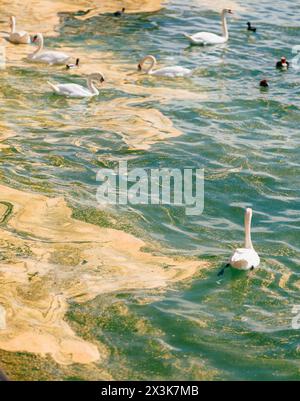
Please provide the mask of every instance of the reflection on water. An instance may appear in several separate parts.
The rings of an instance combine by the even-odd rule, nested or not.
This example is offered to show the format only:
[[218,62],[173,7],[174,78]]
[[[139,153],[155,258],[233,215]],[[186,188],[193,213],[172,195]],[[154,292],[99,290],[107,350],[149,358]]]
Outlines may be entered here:
[[[34,66],[25,59],[35,45],[16,46],[6,43],[7,69],[0,72],[0,176],[1,180],[0,211],[0,362],[12,378],[31,379],[146,379],[250,379],[299,379],[299,333],[291,328],[293,305],[298,304],[300,283],[298,269],[300,252],[297,237],[299,225],[299,74],[292,70],[280,75],[274,68],[274,61],[283,54],[291,57],[285,43],[295,43],[300,37],[293,4],[285,2],[285,14],[280,13],[283,3],[251,0],[246,6],[232,1],[225,3],[238,13],[229,23],[230,43],[221,47],[189,47],[181,33],[203,30],[218,32],[221,26],[218,11],[224,2],[194,0],[192,5],[175,0],[162,4],[158,1],[61,1],[25,1],[1,1],[0,31],[7,31],[7,16],[17,14],[19,28],[45,34],[45,47],[64,51],[81,60],[81,69],[67,71],[62,67]],[[187,218],[182,209],[159,206],[101,209],[95,204],[96,172],[101,167],[113,168],[119,160],[127,160],[130,167],[205,167],[205,213],[199,217]],[[247,275],[229,271],[218,282],[216,273],[233,248],[240,244],[243,234],[242,219],[244,206],[254,207],[253,239],[262,259],[262,268]],[[107,78],[97,99],[62,99],[52,93],[46,81],[85,83],[85,74],[101,70]],[[153,53],[162,65],[180,65],[195,70],[192,78],[173,80],[147,76],[137,71],[137,63],[143,55]],[[257,87],[258,79],[267,75],[271,78],[271,90],[262,94]],[[249,35],[244,28],[248,19],[258,23],[258,35]],[[128,15],[116,19],[109,14],[125,5]],[[267,22],[260,19],[265,13],[270,16]]]

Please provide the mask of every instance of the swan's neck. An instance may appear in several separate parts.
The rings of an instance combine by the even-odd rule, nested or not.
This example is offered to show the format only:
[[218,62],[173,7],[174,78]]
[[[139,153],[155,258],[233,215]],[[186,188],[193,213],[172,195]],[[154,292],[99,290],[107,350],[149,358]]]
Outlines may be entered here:
[[226,16],[226,12],[222,12],[222,26],[223,36],[227,41],[229,37],[227,22]]
[[151,63],[147,71],[147,74],[151,74],[152,73],[154,68],[156,64],[156,60],[154,58],[150,58]]
[[16,31],[16,22],[15,18],[11,18],[11,33],[15,33]]
[[149,57],[145,57],[142,63],[143,64],[148,60],[150,61],[150,65],[149,66],[146,70],[147,75],[148,74],[151,74],[153,71],[154,66],[155,68],[156,63],[157,63],[155,58],[152,56],[147,56]]
[[253,247],[251,237],[251,220],[252,216],[250,214],[246,214],[245,219],[245,248],[252,249],[253,249]]
[[98,90],[95,86],[93,82],[93,77],[89,77],[87,83],[87,85],[90,91],[93,95],[99,95],[99,91]]
[[39,36],[38,47],[33,54],[34,55],[36,55],[42,51],[44,46],[44,41],[43,36]]

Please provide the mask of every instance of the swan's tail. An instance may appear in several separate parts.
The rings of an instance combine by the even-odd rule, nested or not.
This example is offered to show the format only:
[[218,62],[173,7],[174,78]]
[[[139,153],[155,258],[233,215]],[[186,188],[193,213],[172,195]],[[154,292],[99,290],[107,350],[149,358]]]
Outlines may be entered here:
[[47,81],[48,85],[56,92],[58,92],[59,91],[57,86],[49,81]]
[[183,33],[183,36],[187,38],[189,41],[193,42],[193,38],[188,34],[187,33]]

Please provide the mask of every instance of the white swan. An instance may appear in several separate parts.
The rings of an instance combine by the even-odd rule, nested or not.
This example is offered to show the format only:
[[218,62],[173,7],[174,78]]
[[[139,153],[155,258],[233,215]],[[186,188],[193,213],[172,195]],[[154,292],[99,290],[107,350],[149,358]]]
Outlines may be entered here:
[[192,73],[192,71],[186,68],[178,66],[167,67],[155,70],[153,70],[153,69],[157,63],[157,61],[155,57],[151,55],[148,55],[141,60],[138,65],[138,70],[141,71],[145,62],[149,60],[150,61],[150,65],[146,69],[146,73],[150,75],[153,75],[169,77],[173,78],[176,77],[183,77]]
[[90,97],[99,95],[98,89],[94,86],[94,82],[98,82],[103,83],[105,79],[101,72],[90,74],[87,78],[87,88],[80,85],[71,83],[69,84],[54,84],[48,81],[48,83],[57,94],[66,96],[71,97]]
[[8,39],[11,43],[18,44],[29,44],[31,43],[31,39],[29,34],[25,31],[16,31],[16,17],[12,16],[10,18],[10,25],[11,31],[9,35]]
[[45,51],[44,48],[44,43],[43,34],[39,33],[33,37],[33,43],[38,43],[38,47],[34,53],[28,56],[29,60],[37,62],[44,63],[51,65],[60,64],[58,65],[65,64],[70,58],[70,56],[62,52],[56,51]]
[[221,14],[222,26],[223,35],[222,36],[207,32],[200,32],[193,35],[189,35],[185,33],[184,36],[188,38],[192,44],[205,45],[209,45],[226,43],[228,41],[229,37],[228,29],[227,25],[226,14],[233,14],[232,10],[228,9],[223,9]]
[[254,250],[251,238],[251,229],[252,209],[247,207],[245,214],[245,247],[236,249],[230,258],[228,264],[219,272],[218,276],[222,275],[225,269],[230,266],[236,269],[241,270],[252,270],[258,267],[260,263],[260,258],[256,251]]
[[253,269],[258,267],[260,263],[260,259],[257,253],[254,249],[252,244],[251,235],[251,231],[252,209],[247,207],[245,214],[245,247],[236,249],[231,257],[229,262],[230,266],[240,270],[248,270]]

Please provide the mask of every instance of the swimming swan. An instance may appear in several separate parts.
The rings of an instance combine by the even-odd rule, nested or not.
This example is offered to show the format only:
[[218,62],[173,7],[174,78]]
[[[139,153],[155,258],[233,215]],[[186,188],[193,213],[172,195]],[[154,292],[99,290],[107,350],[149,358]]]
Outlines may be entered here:
[[232,10],[228,9],[223,9],[221,14],[222,26],[223,36],[217,35],[213,33],[205,32],[200,32],[193,35],[189,35],[185,33],[184,36],[188,38],[192,44],[203,45],[209,45],[226,43],[228,41],[229,37],[228,29],[227,25],[226,14],[233,14]]
[[258,267],[260,263],[260,259],[257,253],[254,249],[252,244],[251,235],[251,231],[252,209],[247,207],[245,214],[245,247],[236,249],[230,259],[229,264],[233,267],[240,270],[248,270],[253,269]]
[[9,35],[8,39],[11,43],[18,44],[29,44],[31,43],[31,39],[29,34],[25,31],[16,31],[16,17],[12,16],[10,18],[10,25],[11,31]]
[[54,84],[48,81],[48,83],[57,94],[70,97],[91,97],[99,95],[98,89],[94,86],[94,82],[98,82],[103,83],[105,79],[101,72],[90,74],[87,78],[87,88],[80,85],[71,83],[69,84]]
[[146,69],[146,73],[150,75],[164,76],[173,78],[176,77],[182,77],[191,74],[192,72],[191,70],[178,66],[167,67],[155,70],[153,70],[153,69],[157,63],[157,61],[155,57],[151,55],[148,55],[141,60],[138,65],[138,70],[141,71],[145,62],[148,60],[150,61],[150,65]]
[[62,52],[49,50],[50,51],[45,51],[44,48],[44,43],[43,34],[39,33],[33,37],[33,43],[38,43],[38,47],[34,53],[28,56],[28,58],[32,61],[49,64],[50,65],[60,64],[65,64],[70,58],[70,56]]
[[258,267],[260,263],[260,258],[256,251],[254,250],[251,239],[251,229],[252,209],[247,207],[245,214],[245,247],[236,249],[230,258],[229,263],[219,272],[218,276],[221,276],[226,268],[230,266],[236,269],[241,270],[247,271],[248,270],[252,270]]

